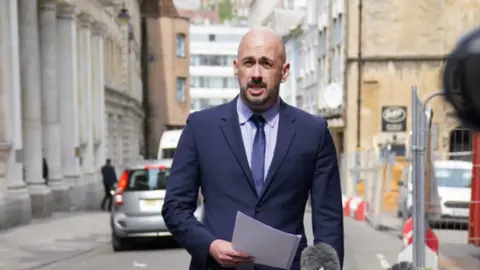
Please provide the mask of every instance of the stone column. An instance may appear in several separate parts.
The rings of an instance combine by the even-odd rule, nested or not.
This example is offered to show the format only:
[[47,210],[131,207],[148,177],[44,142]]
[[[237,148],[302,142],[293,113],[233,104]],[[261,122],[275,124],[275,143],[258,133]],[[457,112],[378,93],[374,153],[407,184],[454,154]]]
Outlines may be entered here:
[[31,197],[32,209],[32,215],[36,217],[45,217],[51,215],[53,203],[52,193],[46,185],[43,178],[42,153],[42,122],[40,64],[39,39],[38,26],[37,0],[18,0],[19,5],[20,45],[21,73],[23,126],[24,130],[23,134],[24,150],[23,156],[25,169],[25,177]]
[[65,211],[69,209],[68,194],[68,186],[64,183],[63,178],[61,154],[61,143],[62,137],[60,131],[59,89],[57,87],[57,63],[56,16],[56,5],[54,0],[40,0],[39,7],[40,41],[41,85],[42,97],[42,106],[43,128],[42,132],[44,157],[48,163],[49,169],[49,175],[47,180],[47,184],[51,190],[53,195],[55,211]]
[[[81,98],[81,107],[80,114],[83,114],[84,120],[82,127],[85,141],[85,145],[82,150],[82,167],[84,175],[84,181],[87,185],[87,198],[92,198],[91,189],[95,179],[94,152],[93,121],[92,90],[92,31],[91,29],[93,20],[91,16],[87,14],[82,14],[78,17],[79,21],[79,46],[81,46],[80,50],[78,70],[79,70],[79,95]],[[90,202],[93,203],[99,204],[96,202]],[[91,206],[89,203],[87,206]]]
[[114,127],[114,115],[108,105],[106,105],[106,108],[108,112],[107,115],[107,129],[106,133],[107,151],[107,158],[113,159],[112,160],[113,163],[114,161],[114,151],[115,141],[113,135],[114,135],[113,131]]
[[70,192],[69,200],[73,208],[80,208],[84,205],[85,198],[80,184],[81,174],[78,154],[78,150],[80,145],[79,132],[78,106],[77,89],[78,85],[77,72],[77,29],[75,17],[76,10],[74,6],[65,6],[61,5],[57,7],[57,23],[56,27],[57,31],[57,73],[62,75],[57,77],[57,87],[59,91],[60,105],[60,113],[61,133],[62,137],[61,144],[61,148],[62,170],[66,184],[70,186],[69,194]]
[[92,29],[93,33],[92,42],[92,59],[93,61],[92,66],[94,70],[93,75],[93,88],[92,97],[94,129],[95,153],[95,162],[96,180],[93,201],[101,200],[103,193],[103,186],[100,171],[101,166],[105,163],[106,157],[105,128],[105,67],[104,60],[105,54],[104,43],[106,32],[105,26],[99,22],[95,22]]
[[27,223],[31,220],[31,209],[30,196],[26,188],[23,173],[23,165],[22,116],[19,45],[18,7],[16,0],[5,0],[0,2],[0,43],[2,44],[0,52],[0,92],[2,92],[0,99],[3,115],[1,122],[3,122],[3,130],[0,130],[3,135],[0,140],[0,182],[0,186],[7,188],[6,198],[10,203],[5,204],[0,219],[0,227],[5,228]]
[[[117,164],[122,167],[123,167],[125,162],[124,151],[124,139],[125,135],[123,131],[125,123],[123,115],[118,115],[117,113],[115,120],[115,130],[114,130],[116,141],[116,145],[115,150],[118,152],[115,154],[117,158]],[[121,111],[125,112],[124,108],[120,108],[120,112]],[[119,109],[118,107],[117,110]]]
[[92,99],[94,110],[94,137],[96,148],[96,165],[99,169],[105,162],[105,89],[105,76],[104,53],[104,45],[105,27],[103,24],[96,22],[93,26],[92,51],[92,58],[94,61],[93,65],[94,70],[93,75],[93,92]]

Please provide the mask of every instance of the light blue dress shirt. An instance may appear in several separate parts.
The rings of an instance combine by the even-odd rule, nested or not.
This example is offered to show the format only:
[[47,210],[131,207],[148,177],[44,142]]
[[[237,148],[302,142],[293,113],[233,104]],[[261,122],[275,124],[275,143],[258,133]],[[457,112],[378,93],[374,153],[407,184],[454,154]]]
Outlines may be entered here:
[[[266,141],[265,166],[264,178],[266,179],[267,173],[272,161],[276,144],[278,131],[279,117],[279,107],[280,103],[278,99],[276,104],[270,109],[262,114],[266,121],[264,128]],[[251,168],[251,160],[253,143],[256,131],[255,125],[249,120],[253,113],[243,102],[239,96],[237,102],[237,111],[239,119],[240,128],[246,154],[250,168]]]

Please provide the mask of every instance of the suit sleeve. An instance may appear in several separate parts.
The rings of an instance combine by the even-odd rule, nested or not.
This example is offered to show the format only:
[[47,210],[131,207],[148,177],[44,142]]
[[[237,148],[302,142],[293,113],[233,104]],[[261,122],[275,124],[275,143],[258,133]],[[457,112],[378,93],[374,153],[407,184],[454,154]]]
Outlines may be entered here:
[[202,224],[193,215],[196,209],[200,184],[199,177],[199,166],[194,134],[195,118],[195,114],[191,114],[183,131],[176,150],[167,184],[165,201],[163,206],[162,213],[165,223],[169,230],[180,244],[186,249],[195,260],[206,263],[209,253],[209,249],[210,245],[216,238],[204,228]]
[[323,131],[323,137],[320,142],[317,152],[314,175],[311,192],[312,218],[312,224],[315,244],[322,242],[330,245],[336,250],[341,264],[343,267],[344,251],[344,241],[343,212],[340,179],[335,147],[332,137],[328,129],[326,121],[322,119]]

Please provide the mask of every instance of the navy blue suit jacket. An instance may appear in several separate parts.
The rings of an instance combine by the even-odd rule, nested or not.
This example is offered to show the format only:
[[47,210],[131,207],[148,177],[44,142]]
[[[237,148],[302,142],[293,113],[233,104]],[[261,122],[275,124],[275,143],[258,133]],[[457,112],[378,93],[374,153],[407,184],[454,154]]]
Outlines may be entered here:
[[[190,270],[222,269],[209,254],[209,245],[216,239],[231,241],[237,211],[240,211],[268,225],[288,233],[303,235],[291,269],[298,270],[301,251],[306,247],[307,243],[304,231],[303,219],[309,191],[311,195],[314,243],[323,242],[332,246],[337,252],[343,265],[344,247],[343,219],[340,183],[335,147],[325,120],[288,105],[282,101],[280,105],[278,135],[274,156],[266,178],[262,194],[258,197],[244,149],[238,118],[235,99],[229,103],[191,114],[183,131],[176,151],[167,185],[166,196],[162,212],[166,225],[175,238],[192,256]],[[205,215],[202,223],[198,222],[193,215],[196,208],[199,188],[203,194]],[[267,270],[274,268],[255,265],[255,269]],[[247,265],[236,269],[254,269],[254,265]]]

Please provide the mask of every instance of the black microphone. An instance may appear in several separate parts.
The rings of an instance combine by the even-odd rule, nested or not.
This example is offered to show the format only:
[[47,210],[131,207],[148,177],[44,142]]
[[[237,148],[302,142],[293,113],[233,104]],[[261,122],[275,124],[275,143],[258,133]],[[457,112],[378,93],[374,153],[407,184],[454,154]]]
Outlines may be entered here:
[[324,243],[319,243],[319,244],[305,248],[301,254],[301,261],[300,259],[301,270],[341,270],[338,255],[335,249],[329,245]]
[[415,270],[415,269],[414,265],[410,262],[404,261],[394,264],[391,268],[387,269],[389,270]]
[[454,49],[447,59],[443,72],[443,83],[446,101],[450,103],[455,111],[458,119],[462,122],[465,127],[475,130],[480,130],[480,76],[478,75],[480,71],[480,28],[477,28],[463,36],[457,43]]

